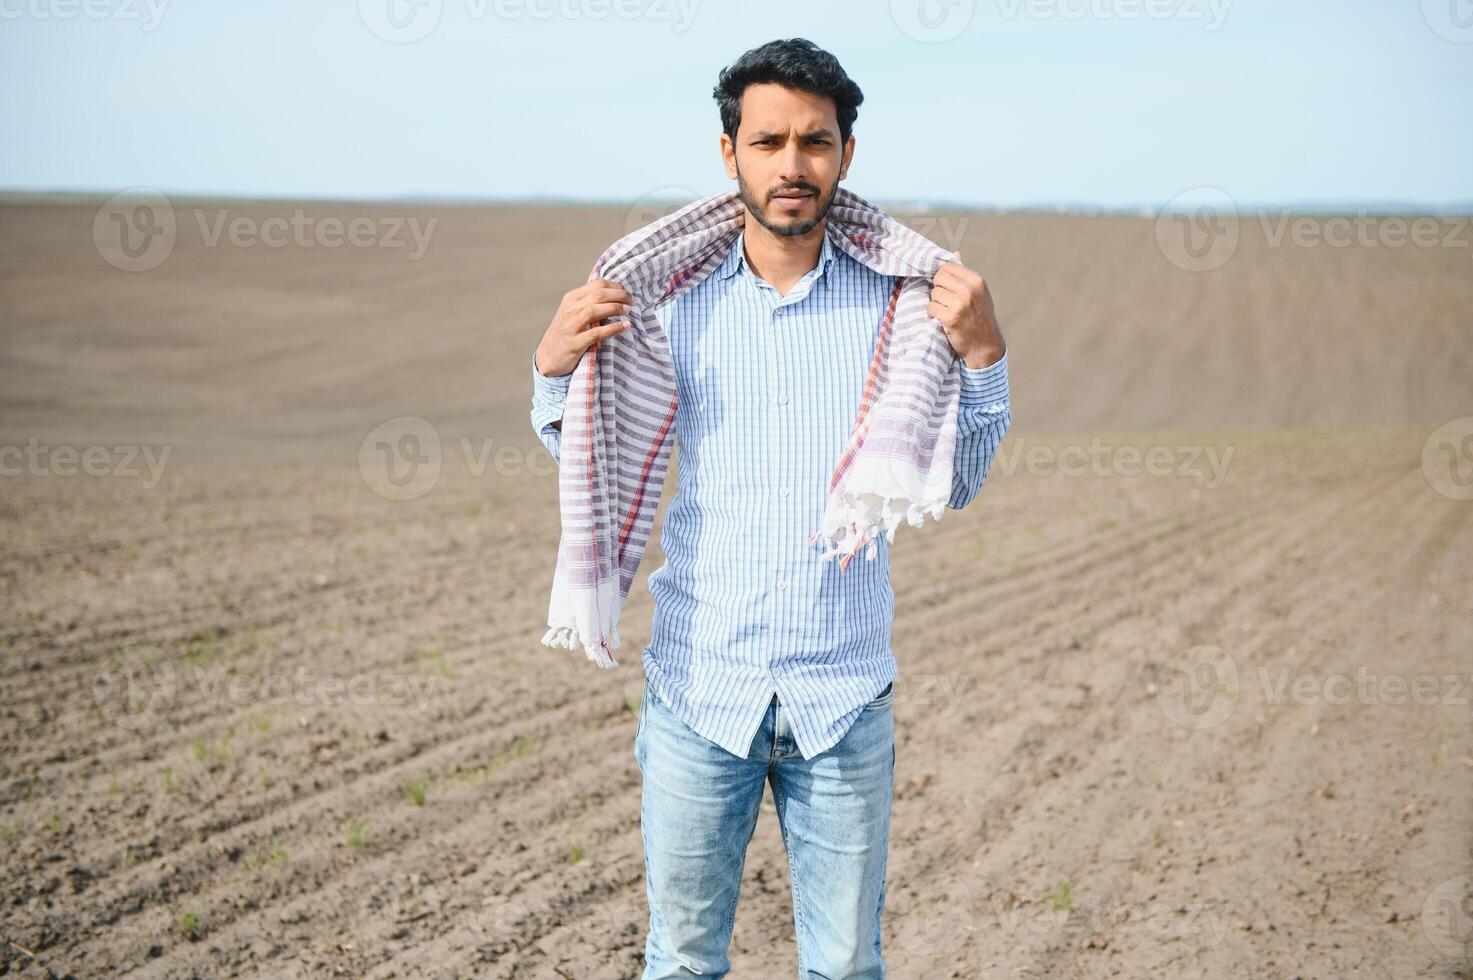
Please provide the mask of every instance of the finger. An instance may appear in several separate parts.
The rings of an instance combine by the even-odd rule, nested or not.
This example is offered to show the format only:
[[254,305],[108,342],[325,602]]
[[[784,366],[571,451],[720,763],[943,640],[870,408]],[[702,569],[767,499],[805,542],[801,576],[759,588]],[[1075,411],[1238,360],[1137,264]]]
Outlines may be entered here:
[[961,309],[967,304],[967,294],[947,287],[941,284],[937,284],[933,288],[930,295],[930,300],[949,309]]
[[958,260],[944,264],[938,271],[937,278],[944,278],[967,283],[975,283],[981,279],[981,274],[977,271],[968,267]]
[[579,298],[597,301],[613,301],[629,303],[633,303],[633,298],[620,284],[607,280],[600,279],[591,281],[582,288],[579,293]]
[[600,287],[575,290],[567,295],[562,305],[562,309],[568,311],[576,311],[595,304],[614,304],[633,305],[633,298],[623,290],[617,287]]
[[933,302],[927,306],[927,315],[941,322],[944,326],[948,326],[952,325],[956,318],[954,311],[937,303]]
[[599,341],[631,329],[633,325],[627,321],[618,321],[610,324],[591,328],[579,335],[578,342],[581,348],[586,348]]
[[621,316],[630,312],[630,305],[618,302],[596,303],[581,314],[582,321],[577,328],[581,331],[611,317]]

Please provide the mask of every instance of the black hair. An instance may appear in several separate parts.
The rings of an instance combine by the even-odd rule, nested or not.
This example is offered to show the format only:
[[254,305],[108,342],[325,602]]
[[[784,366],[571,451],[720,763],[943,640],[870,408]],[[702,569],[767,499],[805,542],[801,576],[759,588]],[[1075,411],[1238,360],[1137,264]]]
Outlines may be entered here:
[[859,86],[849,78],[835,57],[805,38],[774,40],[746,52],[734,63],[721,71],[712,95],[718,105],[724,132],[735,142],[740,120],[742,93],[751,84],[776,83],[788,88],[831,98],[835,105],[841,145],[849,139],[863,96]]

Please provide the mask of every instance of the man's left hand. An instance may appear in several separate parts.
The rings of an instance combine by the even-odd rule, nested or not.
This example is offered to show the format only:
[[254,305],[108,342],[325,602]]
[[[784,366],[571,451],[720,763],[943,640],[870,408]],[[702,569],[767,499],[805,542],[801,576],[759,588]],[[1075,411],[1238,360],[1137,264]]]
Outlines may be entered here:
[[1006,351],[1006,345],[999,328],[988,284],[980,274],[958,262],[949,262],[941,267],[935,277],[926,313],[939,321],[953,350],[970,368],[981,369],[999,360]]

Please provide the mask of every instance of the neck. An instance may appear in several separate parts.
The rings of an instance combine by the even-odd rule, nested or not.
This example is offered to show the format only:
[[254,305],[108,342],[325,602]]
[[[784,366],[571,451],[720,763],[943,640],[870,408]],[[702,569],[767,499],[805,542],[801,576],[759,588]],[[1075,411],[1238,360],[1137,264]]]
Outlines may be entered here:
[[743,232],[744,256],[753,273],[785,294],[805,275],[816,267],[820,255],[827,222],[826,218],[805,235],[794,237],[776,235],[751,218],[749,213]]

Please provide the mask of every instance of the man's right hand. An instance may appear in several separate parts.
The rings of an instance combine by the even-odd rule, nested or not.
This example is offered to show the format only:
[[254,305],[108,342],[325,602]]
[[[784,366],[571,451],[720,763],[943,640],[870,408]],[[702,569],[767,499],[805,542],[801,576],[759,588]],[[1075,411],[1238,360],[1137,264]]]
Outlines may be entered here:
[[552,322],[545,333],[535,353],[536,368],[546,377],[563,376],[573,372],[585,351],[598,341],[631,328],[633,324],[627,319],[615,319],[606,324],[601,321],[622,316],[630,311],[634,299],[621,286],[609,280],[595,279],[565,294]]

